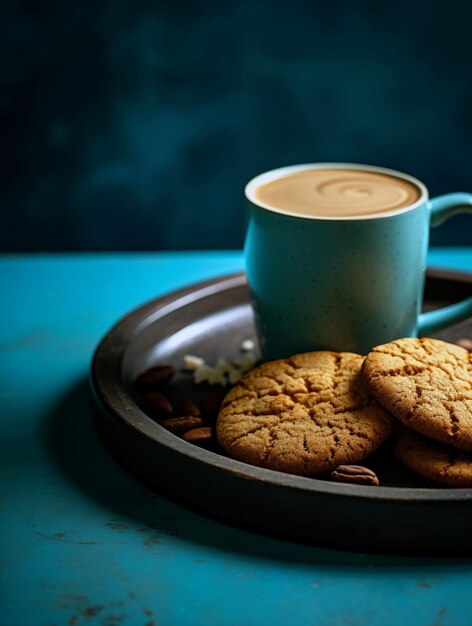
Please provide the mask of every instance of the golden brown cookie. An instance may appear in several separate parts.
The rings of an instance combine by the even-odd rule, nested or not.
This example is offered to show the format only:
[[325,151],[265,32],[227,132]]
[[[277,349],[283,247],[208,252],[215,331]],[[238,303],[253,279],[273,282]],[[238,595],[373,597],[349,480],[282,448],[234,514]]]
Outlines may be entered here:
[[360,373],[363,357],[349,353],[336,353],[323,351],[300,354],[288,359],[265,363],[246,374],[225,397],[217,422],[217,435],[220,445],[234,458],[252,464],[284,472],[307,475],[330,471],[339,465],[359,461],[367,456],[387,439],[392,431],[392,419],[385,410],[376,403],[363,388]]
[[429,437],[465,450],[472,451],[472,357],[464,348],[438,340],[427,338],[406,338],[375,347],[366,358],[362,370],[363,379],[369,391],[380,403],[406,426]]
[[415,472],[428,479],[435,482],[455,487],[472,487],[472,455],[456,448],[434,441],[407,429],[403,429],[396,435],[393,447],[394,452],[398,459]]

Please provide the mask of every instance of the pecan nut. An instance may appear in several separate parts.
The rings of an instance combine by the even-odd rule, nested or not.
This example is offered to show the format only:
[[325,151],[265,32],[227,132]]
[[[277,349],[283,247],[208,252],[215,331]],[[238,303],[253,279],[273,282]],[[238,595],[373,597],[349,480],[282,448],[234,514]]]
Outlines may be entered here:
[[173,414],[173,408],[169,400],[161,393],[157,391],[149,391],[144,395],[147,407],[152,415],[163,416],[169,416]]
[[213,438],[213,429],[209,426],[204,426],[202,427],[195,428],[184,433],[183,438],[186,441],[198,445],[205,445],[211,442]]
[[201,412],[197,405],[188,398],[181,398],[177,404],[177,414],[181,416],[190,416],[199,417],[201,414]]
[[171,432],[177,435],[181,435],[192,429],[198,428],[203,425],[203,421],[201,417],[195,416],[183,416],[181,417],[177,417],[166,419],[160,422],[162,426],[163,426]]
[[209,392],[203,396],[200,402],[200,406],[202,411],[205,416],[211,420],[213,420],[217,417],[225,394],[220,392]]
[[135,383],[136,387],[144,391],[155,389],[167,384],[175,375],[175,369],[170,363],[149,368],[142,373],[136,378]]
[[366,467],[357,465],[340,465],[330,474],[330,478],[332,481],[352,484],[378,486],[379,482],[378,478],[372,470]]

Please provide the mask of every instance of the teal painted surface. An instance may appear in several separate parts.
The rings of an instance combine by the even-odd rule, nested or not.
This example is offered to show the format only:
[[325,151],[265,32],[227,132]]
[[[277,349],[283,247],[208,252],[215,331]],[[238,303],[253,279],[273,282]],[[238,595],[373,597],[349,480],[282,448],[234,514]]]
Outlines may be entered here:
[[[245,532],[203,517],[148,491],[124,471],[102,450],[90,423],[86,380],[91,355],[97,342],[116,319],[144,301],[185,284],[243,268],[241,252],[144,255],[76,255],[3,257],[0,261],[1,308],[0,313],[0,415],[2,424],[0,533],[2,538],[1,562],[2,626],[123,625],[149,626],[226,624],[236,626],[269,623],[275,626],[293,624],[384,626],[413,623],[417,626],[469,626],[472,621],[470,597],[472,566],[471,559],[402,558],[347,553],[302,546]],[[472,271],[472,249],[431,251],[430,264]]]

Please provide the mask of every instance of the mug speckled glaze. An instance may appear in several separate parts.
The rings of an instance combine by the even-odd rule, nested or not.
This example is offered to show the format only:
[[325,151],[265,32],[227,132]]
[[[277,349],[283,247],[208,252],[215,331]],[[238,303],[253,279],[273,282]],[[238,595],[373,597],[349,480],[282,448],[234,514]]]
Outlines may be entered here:
[[[430,227],[438,225],[453,214],[472,210],[472,193],[452,193],[429,200],[426,186],[418,180],[401,172],[373,166],[338,163],[322,163],[291,166],[269,171],[254,178],[246,185],[245,192],[249,207],[249,218],[245,244],[245,263],[261,350],[265,359],[283,358],[301,352],[324,349],[365,354],[374,346],[404,337],[426,336],[472,315],[472,297],[459,303],[427,313],[421,313],[427,252]],[[420,198],[411,205],[375,216],[335,217],[296,216],[264,205],[255,199],[255,191],[261,185],[288,174],[304,169],[336,168],[369,171],[395,176],[413,183],[419,188]]]

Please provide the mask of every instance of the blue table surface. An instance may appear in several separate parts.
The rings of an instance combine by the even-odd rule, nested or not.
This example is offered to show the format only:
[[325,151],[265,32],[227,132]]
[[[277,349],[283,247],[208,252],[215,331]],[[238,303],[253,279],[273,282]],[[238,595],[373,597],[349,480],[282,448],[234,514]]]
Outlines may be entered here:
[[[208,519],[149,491],[114,462],[98,442],[90,420],[87,378],[91,356],[98,341],[118,318],[146,300],[190,283],[243,269],[241,252],[143,254],[23,255],[0,257],[1,314],[0,407],[2,424],[1,481],[1,626],[117,625],[124,624],[147,626],[218,624],[238,625],[263,624],[363,625],[413,623],[417,626],[471,625],[472,621],[472,563],[471,559],[390,557],[322,549],[264,537]],[[429,265],[472,271],[472,248],[431,250]]]

